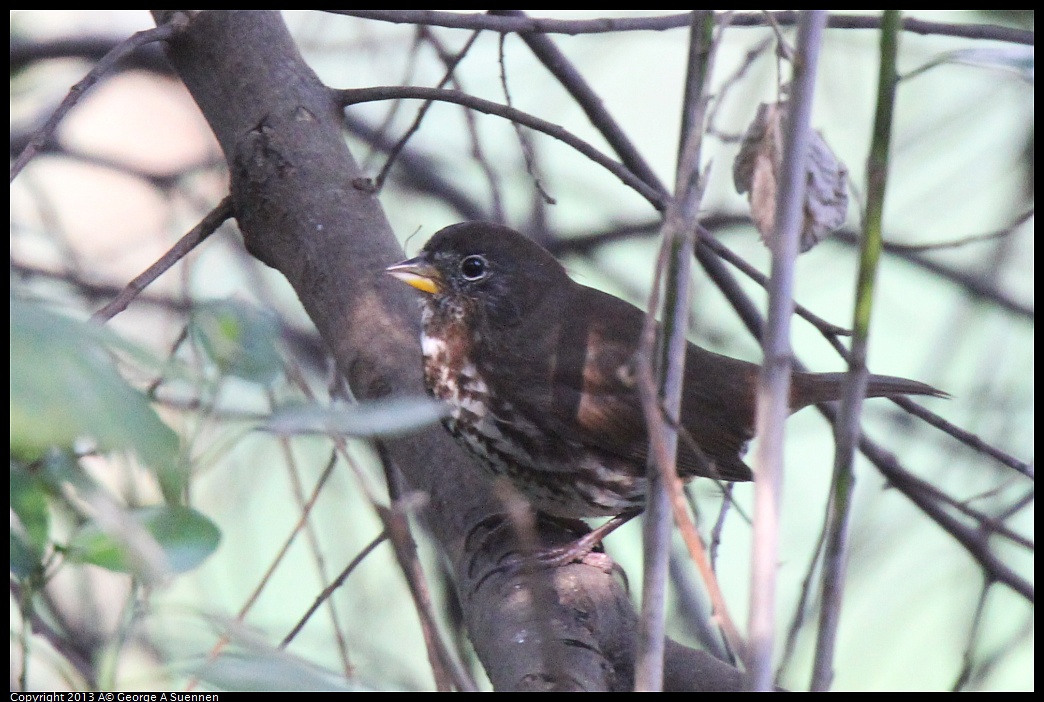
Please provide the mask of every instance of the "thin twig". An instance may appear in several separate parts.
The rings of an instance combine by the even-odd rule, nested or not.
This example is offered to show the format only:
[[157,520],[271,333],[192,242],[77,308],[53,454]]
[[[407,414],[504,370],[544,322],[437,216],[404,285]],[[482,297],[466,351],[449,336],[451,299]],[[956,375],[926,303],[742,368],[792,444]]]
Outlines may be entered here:
[[717,553],[720,546],[724,529],[725,521],[729,508],[733,503],[732,495],[733,489],[733,483],[723,483],[723,498],[718,514],[711,532],[711,541],[709,549],[709,561],[711,569],[716,572]]
[[[865,436],[860,436],[859,449],[890,484],[901,492],[917,506],[922,512],[962,545],[990,577],[1006,585],[1032,603],[1034,599],[1034,588],[1032,583],[1018,574],[990,549],[989,533],[979,528],[969,528],[946,510],[940,502],[938,489],[904,469],[892,455]],[[821,405],[817,407],[831,422],[836,421],[836,409],[828,405]]]
[[[399,153],[399,166],[392,175],[402,186],[439,200],[453,209],[464,219],[489,219],[490,215],[465,192],[446,178],[445,174],[449,169],[442,163],[408,146]],[[388,153],[395,144],[387,136],[356,115],[344,112],[344,125],[348,131],[374,148]]]
[[[588,83],[582,74],[557,47],[551,38],[541,33],[527,33],[520,35],[534,55],[552,74],[573,98],[585,113],[590,121],[608,142],[623,164],[641,180],[658,190],[666,193],[666,188],[605,106],[603,101]],[[493,15],[527,18],[524,12],[517,10],[492,11]]]
[[985,606],[992,582],[987,579],[983,584],[975,609],[969,629],[967,642],[962,657],[962,667],[958,674],[950,691],[957,692],[962,691],[967,684],[974,668],[974,657],[976,646],[980,637]]
[[[21,36],[12,35],[9,46],[9,67],[12,74],[20,72],[35,64],[57,59],[83,59],[96,62],[104,58],[113,48],[125,40],[121,38],[98,36],[70,36],[49,38]],[[173,72],[160,47],[150,47],[125,56],[115,67],[114,73],[129,70],[140,70],[167,76],[173,76]]]
[[[992,515],[981,512],[971,507],[968,503],[973,499],[980,499],[985,495],[978,495],[967,500],[959,500],[929,483],[928,494],[941,503],[949,506],[972,519],[976,522],[979,529],[986,533],[992,533],[1002,537],[1032,552],[1035,547],[1034,540],[1016,532],[1004,523],[1009,515],[1007,508],[997,515]],[[994,494],[1000,491],[1005,486],[999,486],[987,491],[987,494]]]
[[[98,674],[96,668],[96,649],[88,649],[73,637],[67,636],[64,632],[69,631],[69,627],[62,627],[52,614],[53,610],[45,616],[35,608],[26,606],[26,600],[36,594],[24,582],[11,578],[9,582],[9,588],[14,600],[20,605],[20,614],[24,617],[29,617],[21,622],[21,627],[42,638],[59,654],[66,663],[81,676],[86,685],[96,689],[98,682]],[[27,669],[29,658],[24,658],[22,664],[22,670]],[[27,690],[23,680],[22,690]]]
[[184,257],[209,236],[228,219],[233,216],[232,196],[227,196],[192,229],[186,234],[167,252],[142,273],[127,284],[123,290],[111,301],[91,316],[91,321],[100,324],[106,322],[127,308],[137,295],[156,279]]
[[[283,463],[286,467],[295,501],[302,510],[307,502],[298,464],[293,452],[290,439],[286,436],[278,436],[277,440],[283,455]],[[338,612],[335,600],[329,598],[327,606],[330,617],[330,625],[334,633],[334,637],[346,678],[350,680],[353,676],[353,668],[350,662],[347,640],[344,632],[342,619]],[[306,539],[321,583],[329,580],[325,559],[314,523],[310,520],[305,520],[304,525]],[[284,364],[286,376],[294,378],[293,383],[299,386],[307,384],[299,368],[292,362],[288,362]],[[272,411],[276,411],[277,401],[275,395],[271,388],[266,388],[269,405]]]
[[[722,635],[720,628],[715,620],[701,580],[693,570],[691,557],[672,546],[669,569],[671,593],[675,600],[674,612],[678,613],[673,622],[689,635],[694,638],[698,646],[720,660],[736,666],[737,662]],[[694,501],[686,484],[683,488],[689,512],[695,508]],[[665,677],[672,675],[665,665]],[[698,516],[696,529],[700,528]]]
[[815,544],[811,552],[811,557],[802,582],[799,595],[794,607],[792,620],[788,628],[782,654],[776,672],[776,679],[781,678],[789,666],[797,645],[797,639],[804,624],[810,600],[815,590],[815,577],[825,541],[827,530],[827,515],[824,513],[822,526]]
[[[476,122],[476,115],[468,108],[461,111],[467,129],[471,147],[471,157],[481,168],[489,185],[491,198],[492,220],[499,222],[504,221],[504,214],[501,178],[497,171],[487,157],[482,146],[482,141]],[[428,28],[423,26],[418,29],[422,37],[431,44],[442,63],[447,67],[455,63],[455,58],[444,46],[438,37]],[[466,92],[459,76],[453,71],[449,83],[454,89]]]
[[[551,205],[557,204],[555,199],[545,189],[536,168],[535,160],[531,142],[525,136],[521,126],[516,123],[512,122],[524,160],[527,172],[533,181],[535,189],[546,204]],[[498,47],[498,54],[499,76],[505,102],[510,108],[513,104],[507,78],[504,49],[506,35],[501,34],[499,38]]]
[[[63,144],[53,136],[36,151],[37,156],[43,154],[60,157],[83,164],[97,167],[139,179],[167,194],[182,184],[185,179],[211,170],[224,169],[227,165],[225,161],[212,156],[206,156],[200,161],[163,173],[150,171],[137,165],[125,162],[116,158],[89,152],[71,145]],[[25,147],[32,135],[12,132],[10,145],[12,154]]]
[[[682,143],[679,148],[674,197],[669,203],[663,225],[659,272],[656,277],[663,284],[663,320],[661,334],[655,334],[654,310],[659,306],[651,301],[645,322],[640,353],[644,392],[640,393],[650,438],[657,447],[648,461],[643,546],[644,557],[643,584],[635,669],[635,691],[662,691],[666,610],[666,593],[673,498],[678,492],[677,463],[678,432],[670,426],[677,425],[680,415],[686,351],[689,308],[691,304],[691,250],[703,187],[699,178],[706,86],[713,46],[713,12],[703,10],[691,12],[690,42],[686,93],[682,108]],[[668,420],[649,421],[649,417],[661,417],[661,407]],[[655,386],[649,386],[655,368]],[[659,296],[658,289],[653,289],[653,300]]]
[[966,686],[982,682],[999,664],[1003,663],[1005,658],[1009,658],[1011,653],[1016,650],[1019,643],[1029,639],[1033,636],[1035,631],[1034,618],[1032,612],[1028,616],[1024,617],[1022,625],[1008,636],[993,645],[991,653],[982,656],[978,663],[971,670]]
[[[705,229],[700,228],[701,239],[704,244],[726,261],[738,269],[748,277],[762,287],[767,289],[769,282],[769,278],[756,269],[744,259],[719,241]],[[802,305],[795,303],[794,313],[806,320],[822,334],[829,341],[836,341],[837,336],[848,336],[852,333],[847,329],[831,323],[817,315]]]
[[[430,99],[424,102],[418,110],[413,122],[403,135],[396,143],[389,152],[385,164],[374,180],[375,191],[380,191],[397,156],[412,136],[420,127],[424,117],[434,102]],[[441,89],[452,77],[455,69],[466,55],[480,34],[476,31],[468,40],[459,52],[447,62],[445,72],[435,89]]]
[[[303,529],[324,485],[331,475],[336,464],[337,454],[334,450],[307,502],[303,505],[300,516],[284,542],[274,557],[252,592],[236,614],[235,622],[242,623],[270,581],[276,569],[282,562],[296,538]],[[207,663],[213,663],[224,649],[231,641],[231,633],[224,632],[207,654]],[[198,685],[200,678],[196,675],[186,685],[186,691],[191,691]]]
[[981,234],[966,236],[951,240],[921,244],[905,244],[893,242],[884,242],[883,246],[886,251],[895,252],[915,252],[913,253],[959,248],[967,245],[980,243],[1009,236],[1020,226],[1034,216],[1035,208],[1030,208],[1015,219],[1011,224],[998,230]]
[[[1004,310],[1033,321],[1036,312],[1031,304],[1027,304],[1013,298],[995,287],[993,281],[978,274],[955,269],[917,252],[902,250],[885,245],[886,250],[904,260],[961,286],[968,294],[982,299]],[[855,245],[858,241],[858,234],[847,230],[840,230],[833,233],[831,237],[844,243]]]
[[613,160],[563,128],[522,111],[456,91],[406,86],[387,86],[378,88],[344,89],[335,91],[335,97],[345,106],[374,101],[396,99],[414,99],[444,101],[462,105],[486,113],[514,121],[546,134],[567,144],[616,175],[622,182],[635,190],[650,202],[656,209],[661,210],[667,205],[665,195],[646,184],[620,163]]
[[[794,61],[794,49],[783,34],[780,24],[773,16],[771,12],[766,11],[762,11],[767,24],[770,28],[775,38],[777,47],[775,53],[777,60],[777,72],[780,67],[780,61],[784,59],[789,62]],[[784,81],[780,80],[777,84],[778,85]],[[776,99],[780,99],[779,95]]]
[[392,503],[392,508],[377,508],[391,538],[396,558],[403,573],[418,615],[429,660],[438,691],[452,691],[451,685],[455,683],[460,691],[477,691],[477,686],[457,659],[444,639],[440,634],[426,577],[418,557],[416,544],[409,524],[407,511],[409,496],[403,493],[406,488],[383,442],[374,440],[373,445],[381,462]]
[[[650,438],[650,457],[648,479],[644,549],[646,557],[635,683],[636,690],[654,690],[662,688],[663,662],[663,605],[671,511],[692,558],[701,572],[727,643],[744,659],[747,649],[730,616],[700,537],[688,513],[684,493],[675,467],[684,365],[689,297],[689,267],[702,188],[699,176],[699,157],[705,119],[707,79],[712,70],[714,50],[721,38],[713,39],[710,13],[696,12],[693,17],[689,71],[691,88],[685,108],[689,113],[683,120],[689,125],[679,155],[676,182],[676,195],[668,209],[663,229],[664,239],[643,335],[642,350],[639,355],[639,389]],[[656,353],[660,382],[653,381],[653,347],[657,336],[651,311],[658,307],[659,279],[666,266],[664,323]]]
[[772,37],[764,39],[749,50],[737,69],[723,81],[716,94],[713,107],[709,111],[707,123],[707,134],[717,136],[722,142],[735,142],[741,139],[742,135],[731,136],[727,137],[721,134],[716,127],[717,114],[724,103],[726,97],[733,87],[744,77],[755,61],[772,43]]
[[1000,512],[995,518],[1001,520],[1005,520],[1033,503],[1035,498],[1035,489],[1032,485],[1023,496],[1016,500],[1009,506]]
[[[364,139],[369,147],[365,157],[362,161],[360,171],[369,172],[378,150],[388,154],[400,146],[400,141],[390,141],[388,134],[398,115],[406,103],[400,101],[393,101],[374,132],[371,138]],[[430,32],[426,26],[419,26],[415,28],[413,39],[409,49],[406,53],[408,57],[401,78],[398,82],[405,85],[412,84],[419,60],[421,42]]]
[[284,649],[295,638],[318,608],[338,589],[343,585],[349,576],[375,548],[388,538],[388,530],[383,531],[376,537],[354,557],[333,582],[329,585],[318,595],[313,603],[279,644],[278,649]]
[[756,415],[756,429],[759,440],[754,460],[755,484],[755,505],[749,626],[750,655],[749,684],[754,691],[772,690],[772,660],[776,630],[775,599],[783,461],[783,425],[788,415],[792,360],[788,329],[793,309],[794,267],[803,212],[811,112],[819,50],[827,17],[826,11],[801,12],[793,72],[792,89],[785,126],[773,238],[768,321],[763,342],[764,362],[759,376]]
[[899,396],[890,398],[894,403],[912,415],[919,418],[953,438],[975,450],[980,452],[1032,479],[1034,475],[1033,466],[989,444],[980,437],[950,422],[921,406],[909,398]]
[[[883,250],[960,286],[969,293],[1003,309],[1030,320],[1034,319],[1034,308],[1012,298],[992,285],[991,281],[978,274],[973,274],[948,267],[905,247],[886,240],[883,244]],[[552,248],[555,253],[575,252],[582,253],[607,243],[654,235],[658,230],[658,221],[617,227],[607,231],[563,236],[555,242]],[[700,221],[711,232],[730,227],[750,225],[750,216],[725,213],[708,213]],[[853,230],[840,229],[831,234],[831,239],[845,245],[856,246],[860,237]],[[973,240],[988,235],[971,235],[961,238]]]
[[897,81],[896,67],[901,13],[897,10],[884,10],[880,35],[880,59],[876,109],[867,168],[868,189],[853,319],[853,337],[844,389],[835,427],[835,454],[824,551],[820,614],[811,685],[811,691],[828,691],[834,676],[833,662],[844,591],[849,529],[855,478],[853,465],[856,445],[860,431],[860,415],[869,379],[867,356],[873,296],[883,237],[883,219]]

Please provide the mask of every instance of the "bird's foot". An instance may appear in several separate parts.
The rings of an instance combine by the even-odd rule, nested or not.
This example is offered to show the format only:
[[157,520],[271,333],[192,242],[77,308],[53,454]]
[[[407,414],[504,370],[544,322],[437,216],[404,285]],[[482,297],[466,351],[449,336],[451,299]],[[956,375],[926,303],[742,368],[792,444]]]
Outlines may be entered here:
[[[632,510],[612,518],[595,529],[590,529],[582,520],[556,517],[540,513],[538,520],[538,529],[549,530],[541,540],[545,542],[554,538],[562,539],[562,529],[579,536],[575,539],[559,545],[551,546],[530,553],[510,552],[501,558],[496,566],[483,577],[506,572],[510,575],[538,569],[556,568],[573,563],[582,563],[599,569],[608,574],[619,568],[603,550],[602,543],[604,538],[638,514],[642,510]],[[488,545],[495,533],[511,525],[505,521],[499,523],[483,540],[483,546]]]

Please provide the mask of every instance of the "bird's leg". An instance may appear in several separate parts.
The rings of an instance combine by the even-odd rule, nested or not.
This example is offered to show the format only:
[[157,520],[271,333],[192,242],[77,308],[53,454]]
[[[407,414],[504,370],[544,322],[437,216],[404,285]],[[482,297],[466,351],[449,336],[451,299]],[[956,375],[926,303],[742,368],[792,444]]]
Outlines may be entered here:
[[[554,568],[576,562],[582,562],[593,552],[601,549],[601,541],[619,527],[626,523],[642,512],[641,507],[617,515],[598,527],[592,530],[581,519],[570,519],[538,513],[538,523],[574,532],[584,531],[583,535],[574,541],[535,552],[528,556],[518,553],[509,554],[491,571],[483,576],[483,580],[496,573],[507,571],[514,573],[522,571],[529,567]],[[493,530],[498,531],[509,525],[507,521],[498,521]]]
[[542,567],[555,567],[582,560],[601,544],[602,540],[615,530],[635,517],[643,511],[640,507],[617,515],[598,527],[589,531],[575,541],[566,545],[549,548],[534,554],[534,558]]

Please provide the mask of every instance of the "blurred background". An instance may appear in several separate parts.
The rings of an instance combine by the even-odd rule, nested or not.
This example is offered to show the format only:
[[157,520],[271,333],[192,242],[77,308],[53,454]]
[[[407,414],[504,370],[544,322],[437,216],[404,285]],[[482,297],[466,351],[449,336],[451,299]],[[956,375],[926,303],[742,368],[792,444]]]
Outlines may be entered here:
[[[388,543],[376,547],[282,653],[274,649],[321,592],[382,530],[354,473],[323,437],[287,439],[256,430],[258,418],[289,404],[327,398],[334,377],[322,343],[285,279],[248,255],[230,222],[149,287],[96,338],[80,324],[155,261],[228,193],[225,161],[191,98],[151,44],[103,77],[11,186],[12,394],[12,505],[11,689],[183,689],[223,635],[231,637],[230,654],[204,671],[204,688],[431,689],[433,683],[416,614]],[[1002,522],[1014,539],[983,531],[982,542],[1004,565],[1032,584],[1034,356],[1033,47],[1030,43],[904,31],[885,217],[886,248],[878,275],[869,358],[871,372],[922,379],[954,397],[922,401],[927,408],[1028,466],[1020,473],[879,399],[864,405],[864,428],[914,474],[936,486],[952,504]],[[835,689],[1032,689],[1033,601],[991,580],[964,547],[860,459],[846,596],[835,665]],[[409,255],[441,227],[465,219],[498,219],[555,250],[576,280],[646,305],[658,248],[656,211],[616,177],[559,141],[455,105],[435,103],[392,165],[380,198]],[[835,325],[852,325],[860,223],[878,71],[878,31],[830,29],[820,59],[813,124],[849,172],[847,224],[797,261],[796,301]],[[682,29],[552,36],[663,182],[673,184],[688,42]],[[731,178],[739,140],[761,103],[777,101],[781,83],[776,34],[767,26],[732,26],[723,33],[712,82],[716,95],[703,154],[707,175],[703,221],[720,242],[767,275],[769,255]],[[303,55],[324,82],[333,88],[437,84],[474,32],[301,11],[284,15]],[[105,52],[135,31],[155,26],[146,11],[13,11],[11,15],[11,157]],[[805,687],[815,640],[814,609],[794,626],[823,522],[833,460],[831,427],[812,409],[789,420],[780,556],[780,685]],[[188,561],[159,579],[76,548],[113,529],[100,514],[162,503],[162,474],[146,457],[158,441],[114,429],[107,443],[97,425],[138,428],[148,413],[177,437],[174,462],[189,474]],[[449,87],[511,105],[566,129],[607,154],[610,149],[581,109],[517,36],[482,32],[462,57]],[[689,488],[704,536],[714,539],[717,571],[736,622],[747,620],[751,487],[736,486],[733,507],[716,527],[723,499],[717,484],[699,480]],[[358,161],[375,177],[418,114],[420,101],[372,102],[346,109],[346,136]],[[716,351],[758,362],[761,350],[716,286],[695,266],[691,340]],[[689,644],[700,640],[701,583],[683,558],[673,572],[672,635]],[[453,595],[428,539],[417,532],[444,623],[475,675],[482,676],[454,619]],[[792,343],[799,359],[814,371],[844,370],[844,363],[814,327],[795,318]],[[1033,28],[1033,13],[954,11],[903,15],[935,23]],[[629,574],[635,602],[640,596],[640,527],[633,523],[605,544]],[[352,441],[348,451],[369,491],[383,496],[383,476],[366,441]],[[302,515],[302,505],[334,459],[304,530],[278,559]],[[97,346],[116,355],[118,376],[106,375],[91,359]],[[739,273],[742,289],[763,306],[763,288]],[[596,18],[595,12],[539,12],[552,19]],[[792,45],[793,26],[778,30]]]

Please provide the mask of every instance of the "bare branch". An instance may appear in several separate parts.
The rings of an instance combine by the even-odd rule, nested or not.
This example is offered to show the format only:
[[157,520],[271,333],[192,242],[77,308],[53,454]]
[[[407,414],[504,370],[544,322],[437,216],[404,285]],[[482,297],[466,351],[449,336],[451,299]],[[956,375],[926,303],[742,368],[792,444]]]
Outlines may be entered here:
[[[535,55],[569,93],[583,110],[591,122],[614,149],[624,165],[644,182],[658,190],[667,191],[639,151],[625,134],[620,126],[605,107],[603,102],[575,67],[557,47],[552,39],[540,33],[528,33],[521,36]],[[521,10],[493,11],[493,14],[528,19]]]
[[[482,14],[463,14],[426,10],[330,10],[330,12],[366,19],[395,23],[424,24],[462,29],[507,32],[579,35],[629,31],[663,31],[688,26],[688,14],[648,17],[599,18],[588,20],[563,20],[498,17]],[[994,25],[942,23],[907,18],[903,24],[903,30],[918,34],[951,36],[1002,41],[1033,45],[1034,39],[1033,32]],[[733,14],[732,24],[739,27],[754,27],[766,25],[768,21],[764,15],[769,14],[779,25],[795,25],[798,17],[796,11],[779,11],[770,13],[753,12]],[[830,18],[828,27],[840,29],[880,29],[879,16],[835,15]]]
[[962,247],[967,245],[980,243],[1009,236],[1020,226],[1034,216],[1034,209],[1031,208],[1019,216],[1008,226],[991,232],[960,237],[952,240],[921,244],[905,244],[885,241],[883,245],[886,250],[893,252],[921,252]]
[[775,599],[778,543],[779,507],[781,503],[783,424],[788,415],[792,360],[789,338],[790,319],[793,309],[794,261],[797,255],[804,200],[806,166],[814,85],[823,29],[827,18],[826,11],[802,11],[793,70],[792,91],[788,104],[773,237],[768,323],[763,341],[764,360],[758,382],[756,422],[759,441],[754,461],[755,483],[755,505],[750,608],[748,637],[751,651],[749,672],[751,689],[765,691],[772,689],[772,659],[775,637]]
[[[656,277],[664,282],[662,335],[654,335],[656,299],[659,293],[655,285],[647,315],[640,354],[642,401],[652,447],[647,469],[646,515],[643,544],[645,556],[635,686],[636,691],[661,691],[663,686],[663,673],[667,578],[672,506],[677,505],[677,512],[690,533],[695,531],[686,511],[676,467],[678,435],[676,427],[680,413],[686,351],[691,279],[690,270],[703,184],[700,178],[700,159],[706,103],[705,96],[712,68],[714,49],[712,12],[695,10],[691,15],[690,44],[686,97],[683,103],[683,131],[676,170],[675,191],[664,218],[661,262],[665,265]],[[654,367],[657,381],[652,382]]]
[[343,585],[351,574],[373,550],[388,538],[387,531],[382,531],[350,561],[334,581],[329,584],[316,598],[313,603],[279,644],[279,648],[285,648],[297,635],[322,604],[330,598],[333,593]]
[[[422,104],[410,126],[399,140],[389,151],[387,160],[374,181],[375,192],[379,192],[383,186],[385,180],[400,151],[404,148],[412,135],[419,129],[424,118],[433,101],[429,99]],[[476,31],[468,40],[459,52],[447,62],[445,73],[436,86],[438,90],[451,80],[456,67],[465,57],[479,35]]]
[[[884,477],[961,544],[976,561],[980,563],[988,577],[1003,583],[1032,603],[1034,599],[1034,588],[1032,584],[1007,565],[990,547],[989,534],[977,528],[969,528],[952,515],[933,498],[934,486],[914,476],[900,466],[894,457],[863,436],[860,440],[860,450],[875,466]],[[820,407],[821,412],[832,418],[836,415],[832,408]]]
[[664,195],[643,182],[621,164],[612,160],[587,143],[561,127],[519,110],[455,91],[405,86],[389,86],[378,88],[346,89],[334,91],[339,101],[345,106],[373,101],[403,98],[442,101],[463,105],[484,113],[502,117],[544,133],[567,144],[604,167],[644,197],[657,209],[662,209],[665,205]]
[[880,54],[877,104],[867,167],[868,189],[853,321],[853,336],[849,358],[849,369],[835,427],[835,455],[824,548],[820,616],[811,687],[813,691],[828,691],[834,675],[833,661],[844,590],[849,525],[854,487],[854,453],[860,429],[859,420],[869,378],[867,353],[874,287],[883,239],[883,219],[897,79],[896,67],[901,13],[897,10],[884,10],[880,37]]

